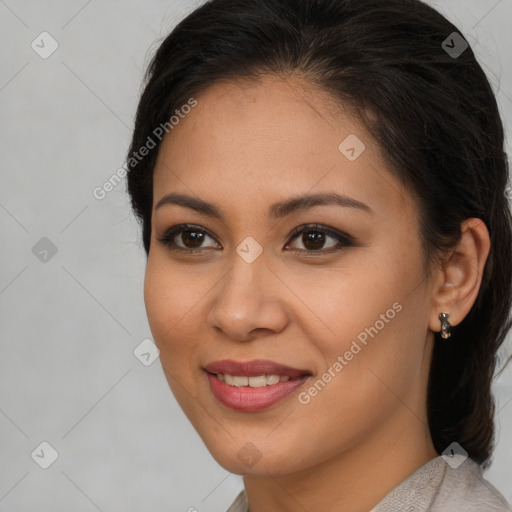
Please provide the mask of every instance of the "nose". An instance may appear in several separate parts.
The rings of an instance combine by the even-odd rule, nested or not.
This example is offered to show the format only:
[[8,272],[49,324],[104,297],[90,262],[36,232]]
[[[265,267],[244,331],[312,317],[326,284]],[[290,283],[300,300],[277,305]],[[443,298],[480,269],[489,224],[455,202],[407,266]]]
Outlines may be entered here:
[[289,320],[285,304],[285,289],[283,285],[269,268],[264,253],[250,264],[235,253],[233,257],[231,267],[213,291],[214,297],[207,315],[207,322],[212,328],[222,332],[228,338],[239,341],[249,341],[261,336],[265,336],[281,332],[286,326]]

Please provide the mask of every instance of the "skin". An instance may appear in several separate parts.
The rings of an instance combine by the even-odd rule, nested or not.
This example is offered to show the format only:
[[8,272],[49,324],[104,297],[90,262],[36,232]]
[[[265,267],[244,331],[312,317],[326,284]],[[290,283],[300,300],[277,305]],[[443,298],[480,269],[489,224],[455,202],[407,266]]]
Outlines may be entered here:
[[[255,84],[241,81],[216,83],[197,97],[198,105],[166,136],[160,149],[154,177],[154,207],[167,193],[182,193],[215,204],[225,215],[219,220],[180,205],[166,204],[153,210],[151,244],[145,276],[145,301],[151,331],[160,350],[161,363],[174,396],[215,459],[228,471],[243,475],[251,512],[306,510],[310,512],[329,510],[367,512],[411,473],[438,455],[433,448],[426,415],[426,389],[434,332],[440,330],[439,312],[447,312],[452,325],[460,323],[476,299],[489,249],[489,235],[483,222],[473,218],[463,222],[461,242],[427,276],[419,231],[418,206],[412,195],[391,175],[379,148],[363,127],[337,100],[297,76],[266,77]],[[262,412],[238,412],[221,405],[212,394],[203,366],[213,361],[226,358],[244,361],[263,358],[310,371],[314,375],[300,391],[306,390],[347,351],[360,332],[374,325],[396,302],[403,307],[308,404],[299,403],[297,392]],[[295,196],[322,192],[344,194],[367,205],[372,211],[335,205],[319,205],[276,220],[267,216],[269,205]],[[195,250],[188,237],[174,236],[174,243],[197,251],[191,254],[172,251],[158,239],[171,227],[183,223],[195,224],[211,232]],[[315,223],[350,235],[356,242],[333,252],[339,241],[328,234],[318,250],[307,238],[315,229],[291,239],[290,234],[297,226]],[[337,147],[351,133],[365,143],[367,149],[354,161],[349,161]],[[250,264],[240,257],[235,249],[249,235],[263,248],[263,253]],[[261,458],[251,467],[237,456],[240,450],[256,452]]]

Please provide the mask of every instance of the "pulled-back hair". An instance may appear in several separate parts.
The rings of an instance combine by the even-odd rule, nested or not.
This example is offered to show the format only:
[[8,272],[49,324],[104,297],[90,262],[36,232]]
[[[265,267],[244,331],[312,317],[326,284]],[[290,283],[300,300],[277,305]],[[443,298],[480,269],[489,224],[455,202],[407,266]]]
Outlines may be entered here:
[[342,105],[354,111],[380,147],[392,172],[417,200],[427,269],[432,267],[438,255],[453,247],[460,238],[462,221],[474,217],[482,219],[490,232],[491,247],[476,302],[464,320],[453,329],[452,339],[445,341],[436,333],[428,387],[427,406],[429,425],[434,445],[439,454],[455,440],[480,464],[488,466],[494,442],[494,403],[491,392],[498,351],[511,325],[510,313],[512,290],[512,240],[510,207],[506,192],[509,167],[504,149],[504,130],[493,91],[470,46],[459,55],[449,49],[462,50],[464,43],[456,27],[435,10],[418,0],[210,0],[182,20],[159,46],[148,67],[128,157],[128,188],[134,212],[142,225],[142,237],[146,255],[150,251],[153,175],[160,142],[141,160],[131,156],[152,137],[156,128],[165,124],[176,110],[217,81],[248,79],[271,75],[299,75],[336,97]]

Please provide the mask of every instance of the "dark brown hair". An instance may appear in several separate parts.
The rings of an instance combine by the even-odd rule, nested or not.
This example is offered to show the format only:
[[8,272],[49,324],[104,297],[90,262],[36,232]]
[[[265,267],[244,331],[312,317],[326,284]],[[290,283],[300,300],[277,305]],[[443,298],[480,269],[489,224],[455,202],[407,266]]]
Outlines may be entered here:
[[474,217],[482,219],[490,232],[491,248],[477,300],[466,318],[454,328],[451,341],[442,340],[436,332],[427,399],[428,420],[434,444],[439,453],[456,440],[479,464],[488,465],[494,441],[492,383],[498,350],[511,326],[510,312],[512,291],[512,241],[510,205],[505,193],[508,177],[508,164],[504,149],[503,127],[492,88],[470,46],[458,56],[449,48],[464,49],[464,42],[455,26],[429,6],[418,0],[210,0],[182,20],[159,46],[147,70],[145,86],[137,111],[134,133],[128,155],[128,187],[134,212],[142,224],[142,236],[146,255],[150,251],[153,174],[160,141],[142,160],[131,158],[177,110],[216,81],[296,73],[329,92],[357,114],[384,152],[393,173],[417,199],[427,263],[458,242],[462,220]]

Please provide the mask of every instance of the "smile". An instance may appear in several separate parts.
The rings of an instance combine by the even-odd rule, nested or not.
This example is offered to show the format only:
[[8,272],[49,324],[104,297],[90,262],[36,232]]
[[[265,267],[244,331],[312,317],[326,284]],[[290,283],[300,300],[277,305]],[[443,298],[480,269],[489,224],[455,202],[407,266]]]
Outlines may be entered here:
[[218,373],[216,375],[219,380],[229,385],[237,387],[243,387],[247,386],[255,388],[274,385],[280,382],[285,382],[291,378],[286,375],[279,375],[273,374],[269,375],[249,376],[234,376],[227,374]]
[[271,407],[299,390],[312,375],[309,370],[296,368],[273,361],[259,359],[247,361],[240,361],[228,359],[208,363],[203,369],[207,376],[210,390],[220,404],[236,411],[252,412],[261,411]]

